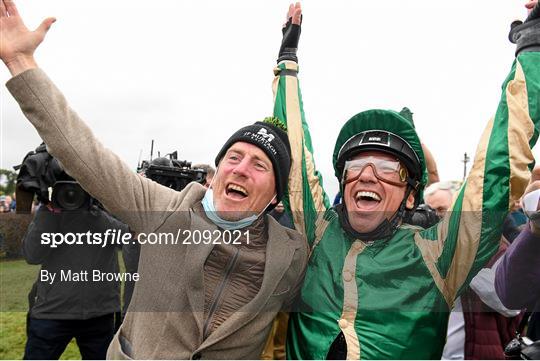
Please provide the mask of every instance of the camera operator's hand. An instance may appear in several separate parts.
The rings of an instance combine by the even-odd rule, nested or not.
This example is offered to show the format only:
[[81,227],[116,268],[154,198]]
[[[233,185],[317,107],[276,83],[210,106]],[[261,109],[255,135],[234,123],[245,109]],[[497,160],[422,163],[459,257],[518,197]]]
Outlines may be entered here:
[[298,1],[296,4],[290,4],[288,12],[286,17],[286,21],[283,25],[282,31],[283,35],[282,43],[279,51],[278,62],[285,60],[291,60],[297,62],[296,52],[297,50],[301,31],[302,13],[301,5]]
[[13,76],[29,69],[38,67],[33,56],[35,50],[43,40],[47,32],[56,19],[52,18],[45,19],[35,31],[31,31],[25,26],[13,0],[0,0],[0,58],[6,65]]

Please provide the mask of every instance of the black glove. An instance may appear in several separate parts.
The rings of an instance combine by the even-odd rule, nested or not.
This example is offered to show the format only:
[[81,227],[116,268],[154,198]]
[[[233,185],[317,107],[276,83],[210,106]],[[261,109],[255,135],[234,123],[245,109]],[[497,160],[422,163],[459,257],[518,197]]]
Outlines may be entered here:
[[509,40],[516,45],[516,56],[523,51],[529,52],[530,51],[540,51],[540,1],[534,8],[524,22],[518,21],[514,21],[511,25],[511,29],[509,35]]
[[281,46],[279,52],[278,60],[277,61],[278,63],[284,60],[290,60],[298,63],[298,59],[296,55],[297,50],[301,31],[301,25],[297,25],[292,23],[292,18],[291,16],[282,31],[283,33],[283,37]]

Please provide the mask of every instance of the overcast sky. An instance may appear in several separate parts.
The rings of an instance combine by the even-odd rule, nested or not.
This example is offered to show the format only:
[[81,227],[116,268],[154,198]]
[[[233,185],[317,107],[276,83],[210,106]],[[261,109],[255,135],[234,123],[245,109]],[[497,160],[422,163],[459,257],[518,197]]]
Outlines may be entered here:
[[[38,62],[66,95],[71,105],[90,126],[99,139],[122,158],[135,170],[141,149],[144,160],[149,157],[151,138],[162,155],[178,149],[180,159],[209,164],[230,134],[238,128],[264,118],[272,112],[272,73],[281,39],[281,27],[289,2],[282,0],[263,1],[99,0],[95,1],[53,0],[18,0],[19,11],[32,30],[48,15],[58,18],[36,54]],[[332,171],[331,156],[338,131],[344,122],[358,112],[372,108],[400,109],[406,105],[412,110],[419,135],[435,155],[442,180],[463,178],[463,153],[473,154],[484,126],[496,110],[503,82],[513,60],[514,46],[506,40],[511,20],[525,17],[524,1],[464,1],[389,0],[321,1],[303,1],[304,19],[299,53],[301,85],[307,119],[311,127],[317,165],[324,175],[326,191],[333,196],[338,187]],[[20,162],[25,154],[40,143],[40,139],[3,86],[1,92],[1,168],[8,168]],[[11,76],[3,66],[0,75],[4,84]]]

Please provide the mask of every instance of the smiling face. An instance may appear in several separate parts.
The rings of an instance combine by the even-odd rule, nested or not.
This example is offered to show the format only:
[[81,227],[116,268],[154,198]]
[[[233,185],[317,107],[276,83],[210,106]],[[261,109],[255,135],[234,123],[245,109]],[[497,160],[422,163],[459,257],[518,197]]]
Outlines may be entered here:
[[[406,182],[402,180],[403,170],[400,177],[400,169],[405,166],[401,165],[392,172],[390,168],[384,169],[380,168],[380,163],[376,170],[379,177],[397,184],[391,184],[381,180],[377,177],[373,168],[371,165],[367,165],[352,177],[352,172],[345,171],[346,180],[356,179],[345,185],[344,194],[343,198],[347,208],[349,221],[353,229],[358,232],[363,233],[372,231],[386,219],[390,219],[398,209],[405,195],[406,187]],[[397,162],[396,158],[389,154],[378,151],[367,151],[356,155],[351,160],[360,160],[370,157],[374,160],[388,161],[388,165]],[[406,206],[408,209],[412,209],[414,205],[414,195],[411,193],[407,199]]]
[[[220,162],[212,185],[214,196],[214,205],[220,217],[227,220],[238,220],[254,214],[258,214],[262,212],[276,195],[275,178],[273,167],[269,158],[261,149],[249,143],[243,142],[236,142],[229,148]],[[276,202],[275,198],[272,203]]]

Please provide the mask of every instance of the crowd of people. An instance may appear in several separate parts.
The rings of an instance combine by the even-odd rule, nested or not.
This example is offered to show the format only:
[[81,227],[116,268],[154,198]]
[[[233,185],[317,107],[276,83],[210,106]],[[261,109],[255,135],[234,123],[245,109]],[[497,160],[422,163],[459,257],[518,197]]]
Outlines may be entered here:
[[[84,357],[122,359],[490,359],[503,359],[506,345],[517,342],[518,355],[538,355],[538,317],[540,293],[540,168],[531,173],[534,161],[531,151],[540,130],[540,6],[536,0],[526,2],[529,14],[525,21],[512,24],[509,39],[516,44],[516,57],[504,81],[500,103],[480,139],[472,169],[464,182],[440,181],[436,161],[416,130],[410,110],[366,109],[350,118],[338,132],[333,154],[333,169],[341,187],[332,207],[317,168],[299,83],[297,51],[301,32],[302,9],[299,3],[290,5],[274,74],[274,115],[236,130],[225,142],[215,158],[216,169],[201,164],[208,178],[189,184],[179,192],[137,174],[116,155],[102,145],[32,56],[56,19],[48,18],[32,33],[24,25],[13,0],[0,0],[1,58],[13,76],[6,86],[45,143],[47,150],[101,207],[89,209],[83,217],[48,204],[41,206],[22,243],[26,261],[43,265],[31,295],[25,358],[58,358],[71,338],[76,338]],[[67,223],[64,233],[106,232],[108,228],[131,234],[184,234],[185,242],[137,245],[128,263],[131,271],[140,275],[129,295],[120,325],[113,316],[120,311],[118,283],[60,282],[41,277],[44,272],[118,272],[114,248],[67,244],[54,249],[42,243],[43,232],[56,232]],[[201,234],[215,235],[212,242],[201,242]]]
[[12,195],[1,195],[0,198],[0,213],[6,213],[15,212],[16,206],[16,196],[14,192]]

